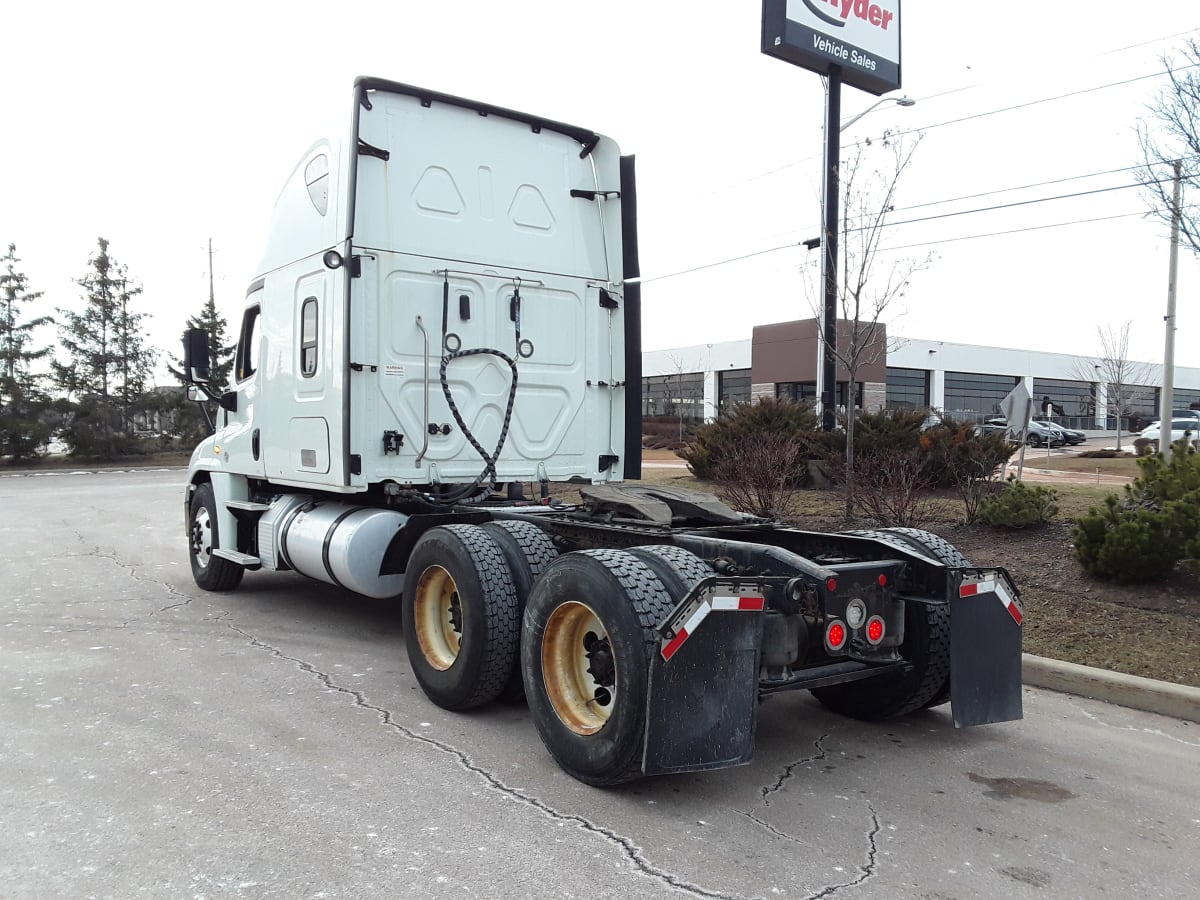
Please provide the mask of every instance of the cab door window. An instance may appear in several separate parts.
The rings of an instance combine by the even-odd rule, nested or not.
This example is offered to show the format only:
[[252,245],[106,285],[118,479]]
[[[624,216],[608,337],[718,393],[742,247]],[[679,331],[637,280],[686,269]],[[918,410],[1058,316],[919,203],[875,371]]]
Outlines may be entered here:
[[301,310],[300,347],[300,372],[303,377],[310,378],[316,374],[318,359],[318,304],[315,297],[309,297],[304,301]]

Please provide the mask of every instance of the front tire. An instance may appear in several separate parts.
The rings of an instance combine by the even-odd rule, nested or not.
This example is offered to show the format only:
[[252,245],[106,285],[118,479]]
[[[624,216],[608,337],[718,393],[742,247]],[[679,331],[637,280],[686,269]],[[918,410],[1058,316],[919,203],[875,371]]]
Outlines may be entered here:
[[217,516],[217,506],[211,485],[206,483],[198,486],[193,493],[189,506],[188,534],[189,556],[194,581],[201,588],[208,591],[230,591],[238,586],[244,574],[244,567],[212,554],[220,546]]
[[430,700],[444,709],[459,710],[481,706],[498,697],[512,672],[518,644],[517,596],[504,554],[489,533],[474,525],[451,525],[432,528],[421,536],[412,552],[406,570],[402,602],[405,643],[414,676]]
[[673,608],[665,585],[644,562],[628,552],[616,550],[585,550],[558,557],[535,584],[525,611],[521,651],[526,695],[540,738],[559,766],[576,779],[595,786],[610,786],[641,777],[644,742],[649,664],[661,641],[656,629]]

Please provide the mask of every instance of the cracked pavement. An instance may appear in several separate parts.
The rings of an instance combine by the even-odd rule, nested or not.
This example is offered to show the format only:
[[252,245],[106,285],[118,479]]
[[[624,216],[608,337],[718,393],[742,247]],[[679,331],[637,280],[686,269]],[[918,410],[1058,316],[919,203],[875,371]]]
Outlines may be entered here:
[[837,718],[803,694],[774,697],[761,707],[755,762],[737,769],[646,780],[603,792],[561,774],[543,750],[524,706],[498,706],[468,714],[451,714],[426,702],[407,669],[398,609],[283,573],[251,573],[234,594],[206,594],[191,584],[179,511],[184,473],[179,470],[1,480],[0,716],[0,897],[540,897],[871,898],[1183,896],[1200,872],[1198,726],[1045,692],[1026,691],[1024,722],[955,732],[943,711],[875,726]]

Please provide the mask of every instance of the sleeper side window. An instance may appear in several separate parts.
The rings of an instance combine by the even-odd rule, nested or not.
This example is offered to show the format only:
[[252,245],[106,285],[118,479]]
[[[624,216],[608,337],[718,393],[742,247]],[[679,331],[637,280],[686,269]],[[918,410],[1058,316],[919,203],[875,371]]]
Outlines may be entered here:
[[310,297],[305,300],[302,306],[301,315],[300,344],[300,370],[303,377],[313,377],[317,371],[318,315],[318,304],[315,297]]
[[258,367],[259,345],[258,323],[260,314],[260,306],[256,305],[247,309],[244,315],[237,352],[236,377],[239,382],[244,381],[254,375]]

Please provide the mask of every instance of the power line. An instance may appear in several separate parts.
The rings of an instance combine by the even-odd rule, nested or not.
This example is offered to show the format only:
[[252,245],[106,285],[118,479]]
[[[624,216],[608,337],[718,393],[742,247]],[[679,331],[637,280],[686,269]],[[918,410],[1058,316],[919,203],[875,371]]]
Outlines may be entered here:
[[891,252],[953,242],[978,239],[1074,225],[1106,221],[1137,216],[1144,216],[1154,211],[1148,210],[1093,218],[1072,220],[1064,222],[1054,223],[1007,230],[928,241],[914,244],[880,248],[878,252]]
[[[1046,197],[1036,198],[1009,203],[952,212],[893,222],[888,222],[881,226],[866,226],[844,229],[845,233],[859,232],[875,227],[894,227],[975,213],[1000,210],[1059,200],[1076,198],[1144,186],[1139,182]],[[1170,179],[1159,179],[1149,183],[1161,183]]]
[[[983,112],[941,122],[892,133],[891,137],[898,137],[1011,111],[1108,89],[1166,75],[1168,70],[1159,71],[1125,80],[1108,83]],[[787,163],[725,187],[719,190],[727,190],[743,186],[779,173],[793,167],[820,159],[819,153]],[[848,145],[842,149],[863,147],[881,139],[881,135],[863,139]],[[954,93],[969,88],[965,87],[920,98],[918,100],[928,100]],[[1170,71],[1184,71],[1200,64],[1194,64],[1177,68]]]

